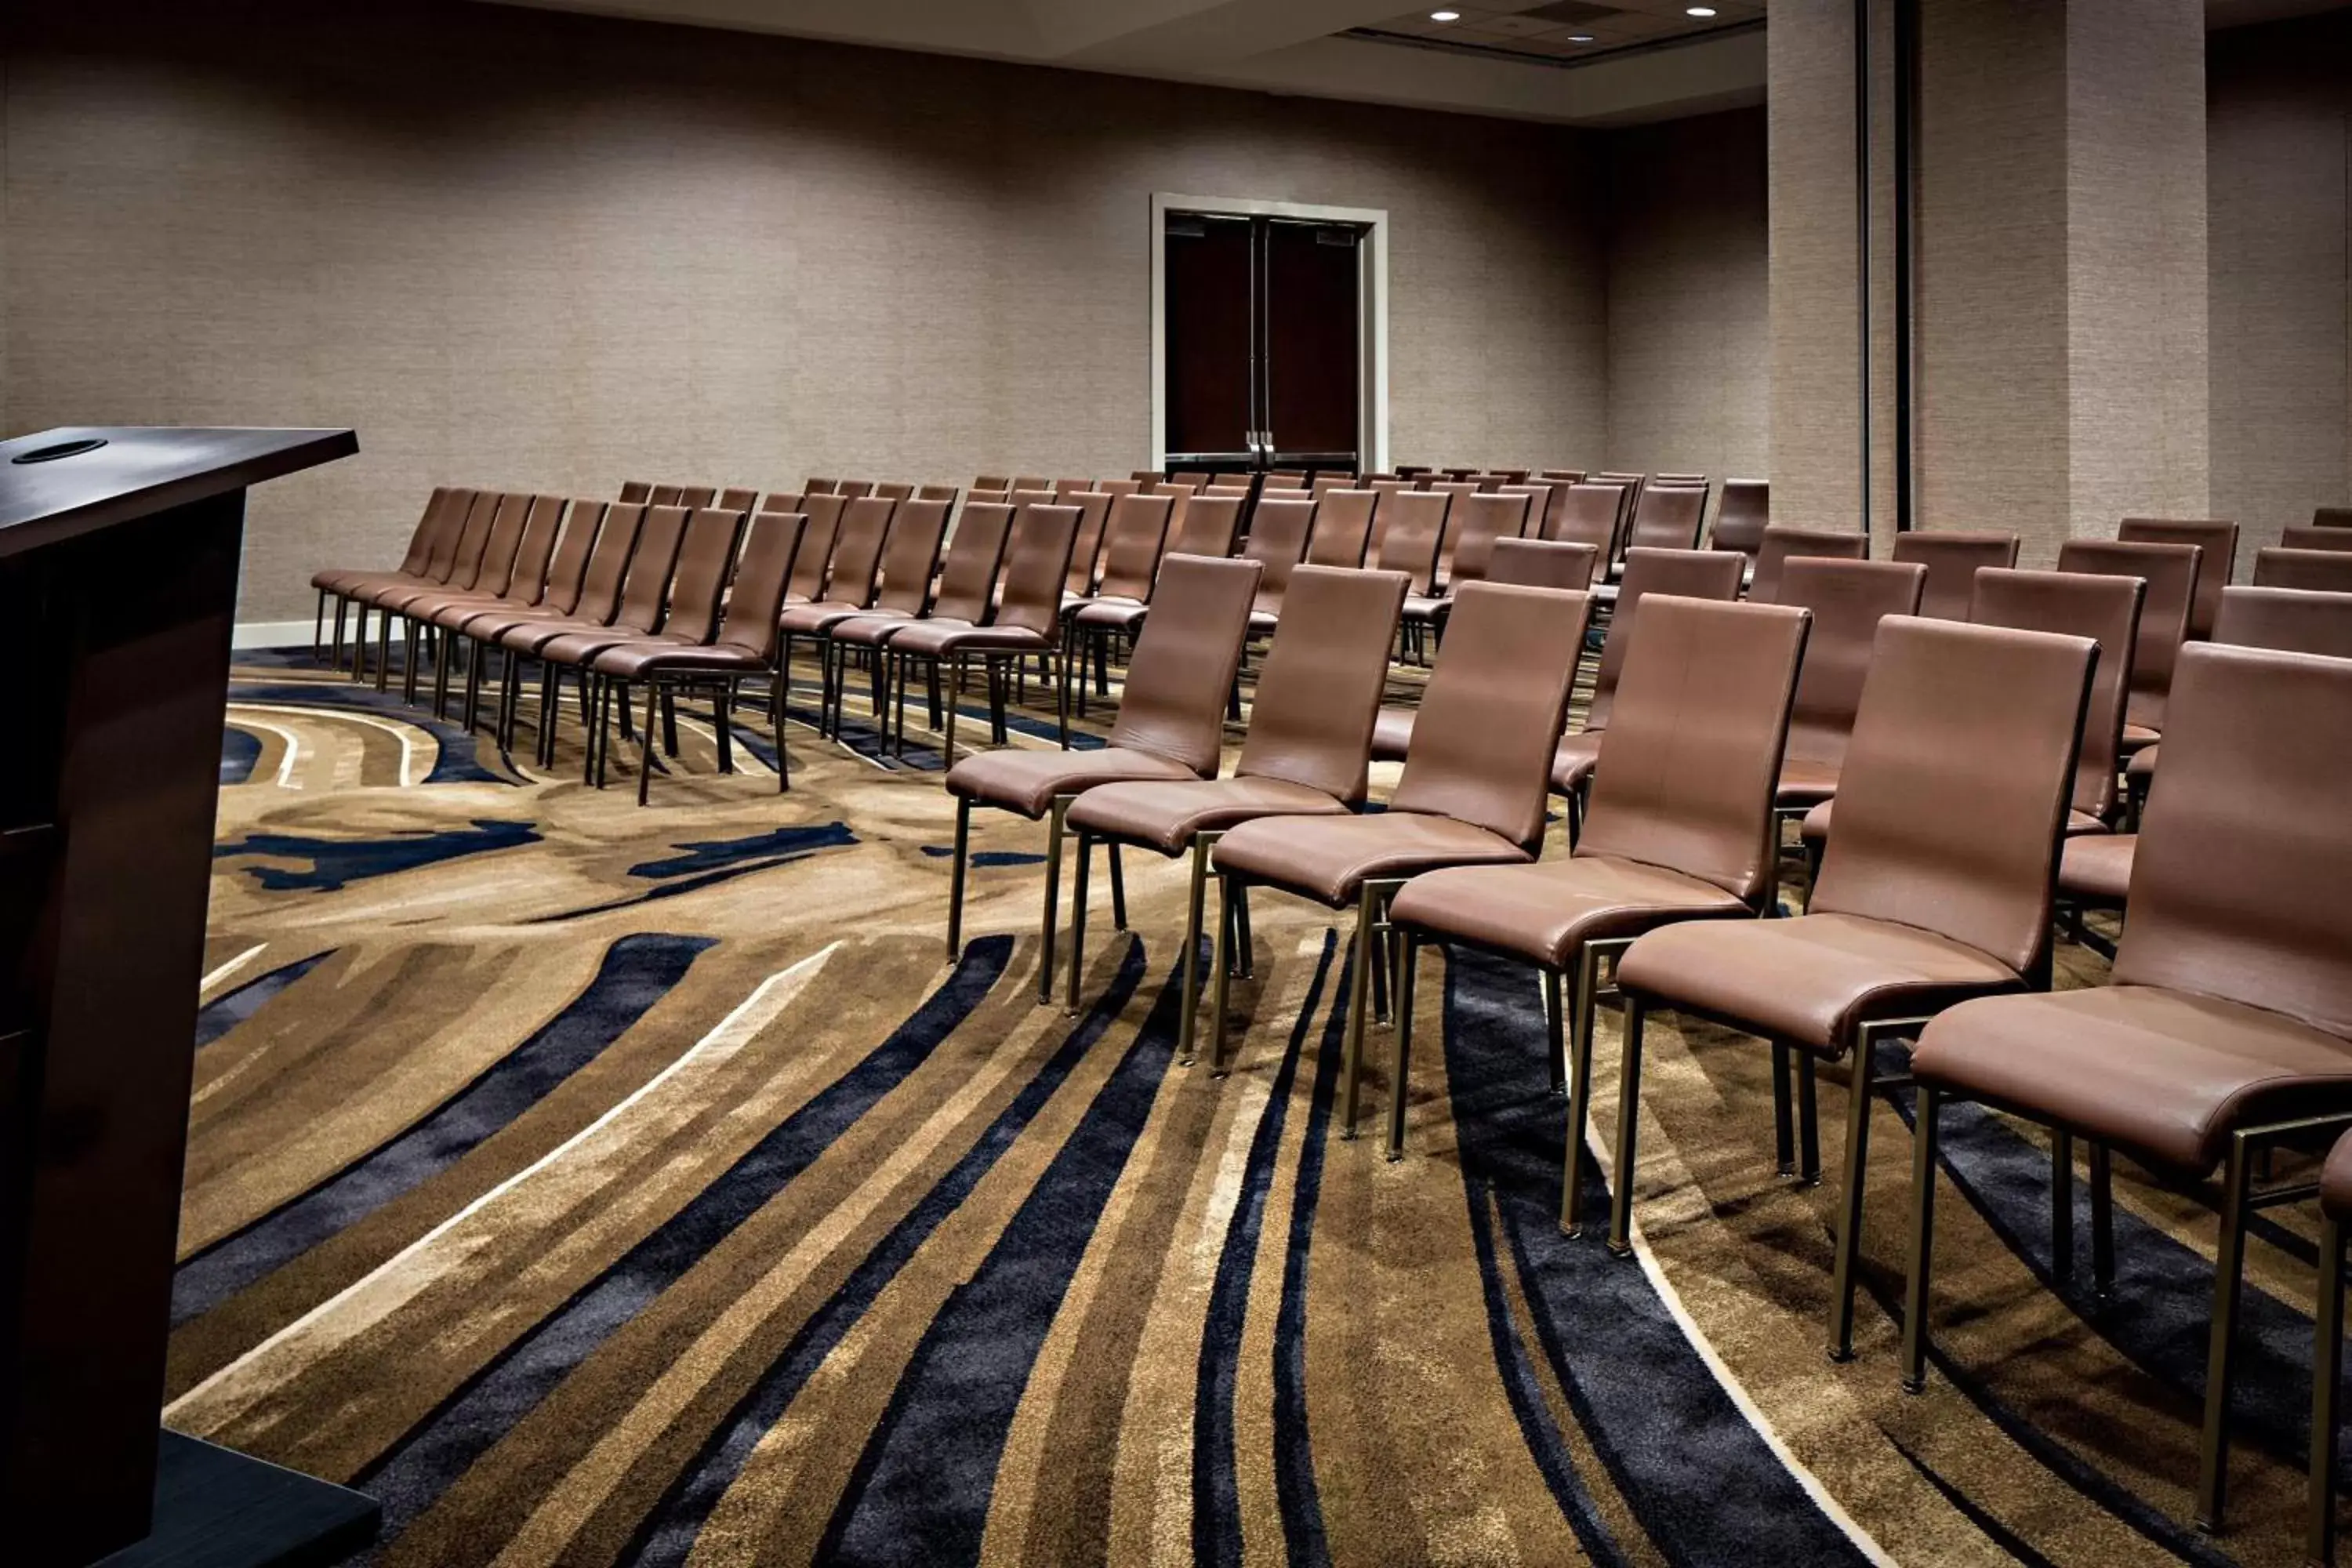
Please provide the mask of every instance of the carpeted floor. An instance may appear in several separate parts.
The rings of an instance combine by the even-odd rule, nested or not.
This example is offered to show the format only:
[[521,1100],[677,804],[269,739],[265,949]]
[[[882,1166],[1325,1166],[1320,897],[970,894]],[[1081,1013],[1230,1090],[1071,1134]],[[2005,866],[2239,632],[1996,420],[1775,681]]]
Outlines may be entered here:
[[[241,665],[227,739],[166,1418],[173,1426],[369,1489],[385,1501],[384,1563],[1532,1563],[1682,1564],[2293,1563],[2297,1557],[2312,1252],[2305,1215],[2274,1210],[2254,1248],[2232,1533],[2217,1545],[2188,1529],[2212,1239],[2211,1194],[2177,1195],[2121,1173],[2117,1304],[2049,1290],[2047,1152],[2029,1131],[1971,1110],[1948,1117],[1934,1375],[1923,1397],[1898,1391],[1893,1352],[1909,1142],[1885,1120],[1874,1144],[1858,1360],[1824,1359],[1833,1181],[1809,1191],[1772,1173],[1769,1056],[1752,1040],[1666,1021],[1650,1036],[1635,1260],[1558,1231],[1563,1106],[1547,1094],[1535,982],[1505,964],[1428,960],[1405,1162],[1336,1135],[1345,949],[1323,911],[1261,895],[1248,1033],[1230,1079],[1173,1065],[1181,867],[1130,858],[1131,935],[1113,936],[1100,876],[1083,1015],[1034,1005],[1040,827],[983,813],[964,953],[942,951],[950,809],[929,757],[897,768],[793,729],[794,790],[778,796],[758,724],[740,731],[741,773],[716,774],[708,713],[686,715],[683,763],[637,810],[629,766],[601,794],[577,784],[573,731],[552,779],[289,654]],[[1595,1126],[1613,1127],[1615,1017],[1602,1015]],[[1834,1173],[1844,1113],[1835,1082],[1822,1095],[1824,1158]],[[2097,960],[2066,947],[2065,983],[2095,982]]]

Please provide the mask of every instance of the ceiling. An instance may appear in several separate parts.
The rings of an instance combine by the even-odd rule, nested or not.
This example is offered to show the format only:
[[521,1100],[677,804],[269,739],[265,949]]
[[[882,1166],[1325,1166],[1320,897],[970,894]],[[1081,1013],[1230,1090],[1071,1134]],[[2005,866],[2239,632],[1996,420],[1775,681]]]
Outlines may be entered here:
[[[1588,125],[1635,124],[1763,101],[1767,0],[1465,0],[1401,12],[1398,0],[496,0],[492,2],[1056,66],[1304,95]],[[2336,8],[2347,0],[2206,0],[2209,26],[2231,26]],[[1687,15],[1695,3],[1717,13],[1705,18]],[[1431,18],[1436,9],[1458,14],[1444,24]]]

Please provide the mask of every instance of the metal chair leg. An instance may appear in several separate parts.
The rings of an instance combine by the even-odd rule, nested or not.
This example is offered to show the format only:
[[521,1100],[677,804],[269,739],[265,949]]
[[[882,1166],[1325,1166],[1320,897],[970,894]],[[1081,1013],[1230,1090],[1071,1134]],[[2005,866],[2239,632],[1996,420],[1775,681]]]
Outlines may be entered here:
[[1817,1061],[1811,1051],[1798,1052],[1798,1115],[1800,1148],[1799,1180],[1807,1187],[1818,1186],[1821,1179],[1817,1083]]
[[1213,1020],[1212,1074],[1223,1078],[1229,1070],[1226,1039],[1227,1035],[1231,973],[1232,911],[1237,879],[1229,873],[1218,877],[1220,907],[1212,962]]
[[1091,860],[1094,846],[1092,837],[1082,827],[1075,832],[1075,862],[1072,889],[1072,905],[1068,931],[1069,958],[1066,1012],[1075,1017],[1079,1008]]
[[2062,1292],[2071,1284],[2074,1269],[2074,1152],[2072,1132],[2063,1129],[2053,1129],[2050,1135],[2053,1275]]
[[1558,970],[1547,968],[1541,972],[1542,1005],[1547,1025],[1547,1065],[1549,1092],[1555,1096],[1564,1096],[1567,1089],[1566,1021],[1563,1015],[1562,977]]
[[1376,977],[1372,972],[1379,960],[1375,895],[1369,880],[1360,888],[1358,898],[1358,921],[1354,939],[1355,950],[1342,1087],[1342,1139],[1350,1141],[1355,1137],[1367,1001],[1370,984]]
[[2194,1521],[2204,1533],[2218,1534],[2223,1527],[2227,1491],[2227,1424],[2235,1372],[2235,1327],[2242,1289],[2243,1239],[2250,1192],[2252,1141],[2243,1131],[2232,1135],[2226,1171],[2210,1339],[2204,1421],[2200,1449],[2200,1479]]
[[1186,925],[1183,952],[1182,998],[1180,1029],[1180,1064],[1189,1066],[1195,1060],[1195,1042],[1199,1005],[1199,958],[1209,857],[1216,834],[1196,834],[1192,844]]
[[722,775],[735,773],[731,729],[736,697],[735,682],[722,680],[715,689],[713,703],[713,723],[718,741],[718,763]]
[[1915,1116],[1912,1186],[1913,1215],[1909,1245],[1905,1312],[1900,1355],[1901,1383],[1906,1391],[1916,1394],[1925,1388],[1926,1326],[1933,1240],[1933,1205],[1942,1094],[1933,1084],[1919,1086]]
[[2105,1142],[2093,1142],[2089,1149],[2095,1297],[2103,1302],[2113,1298],[2115,1266],[2112,1153]]
[[1400,956],[1396,988],[1397,1008],[1388,1110],[1386,1158],[1391,1163],[1402,1159],[1414,999],[1420,945],[1418,939],[1408,931],[1400,934]]
[[1790,1050],[1786,1044],[1776,1041],[1771,1044],[1776,1163],[1779,1174],[1792,1177],[1796,1169]]
[[1108,844],[1109,875],[1115,930],[1123,932],[1129,929],[1120,846],[1113,840]]
[[1853,1055],[1843,1190],[1840,1195],[1840,1221],[1835,1245],[1829,1358],[1842,1363],[1853,1360],[1853,1283],[1863,1213],[1868,1131],[1876,1067],[1877,1035],[1866,1026],[1860,1029]]
[[1624,1006],[1624,1037],[1621,1069],[1619,1117],[1612,1181],[1613,1184],[1609,1250],[1619,1258],[1630,1256],[1633,1250],[1630,1234],[1637,1141],[1640,1071],[1646,1008],[1638,997],[1627,995]]
[[1053,1003],[1060,877],[1062,868],[1066,815],[1073,796],[1055,797],[1049,807],[1049,819],[1046,877],[1041,927],[1039,1005],[1049,1005]]
[[644,731],[640,737],[640,752],[638,760],[639,776],[637,790],[637,803],[641,807],[648,803],[650,775],[653,770],[652,743],[653,731],[656,711],[662,701],[661,682],[657,679],[649,679],[646,686],[646,707]]
[[1593,1026],[1601,952],[1589,942],[1579,950],[1573,1000],[1575,1010],[1571,1033],[1570,1091],[1564,1154],[1561,1226],[1570,1237],[1581,1235],[1583,1175],[1588,1161],[1586,1149],[1591,1093]]
[[951,879],[947,938],[949,956],[952,959],[959,957],[962,951],[961,931],[966,891],[971,804],[968,797],[959,796],[956,803],[956,817],[951,861]]
[[1235,955],[1235,973],[1238,978],[1250,979],[1255,977],[1254,956],[1255,951],[1250,915],[1250,902],[1247,882],[1236,883],[1234,908],[1234,934],[1238,951]]
[[2331,1564],[2335,1562],[2335,1476],[2338,1454],[2336,1414],[2343,1367],[2346,1241],[2343,1226],[2333,1218],[2323,1221],[2319,1246],[2309,1470],[2309,1506],[2305,1554],[2312,1563]]

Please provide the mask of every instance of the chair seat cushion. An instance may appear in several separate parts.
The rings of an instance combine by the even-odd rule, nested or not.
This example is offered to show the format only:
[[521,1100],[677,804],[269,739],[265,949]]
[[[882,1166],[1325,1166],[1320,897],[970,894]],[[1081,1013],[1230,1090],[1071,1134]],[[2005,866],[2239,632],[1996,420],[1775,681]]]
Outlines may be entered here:
[[894,635],[915,622],[916,617],[908,612],[890,610],[868,610],[831,626],[828,634],[835,641],[863,647],[877,647],[891,639]]
[[340,595],[347,593],[349,584],[381,574],[372,570],[350,568],[321,569],[310,580],[313,588]]
[[1447,866],[1526,862],[1528,856],[1518,846],[1483,827],[1441,816],[1391,811],[1374,815],[1262,818],[1235,828],[1220,840],[1214,853],[1215,867],[1279,886],[1336,908],[1354,900],[1364,880],[1405,877]]
[[[1816,845],[1827,840],[1833,817],[1834,801],[1823,801],[1810,810],[1801,823],[1801,836],[1807,845]],[[2063,832],[2068,838],[2085,834],[2105,835],[2108,830],[2106,825],[2089,814],[2070,809]]]
[[1072,616],[1076,625],[1093,628],[1130,631],[1139,626],[1146,617],[1148,607],[1139,602],[1129,599],[1105,597],[1084,602]]
[[1402,616],[1405,620],[1422,622],[1434,620],[1450,606],[1451,599],[1445,595],[1410,594],[1403,600]]
[[2160,747],[2151,742],[2131,755],[2124,769],[2126,776],[2132,780],[2144,781],[2152,779],[2157,766]]
[[404,614],[415,619],[442,625],[459,622],[474,615],[504,609],[520,611],[533,607],[524,601],[482,592],[463,593],[446,590],[426,592],[409,600],[404,607]]
[[950,793],[986,805],[1011,810],[1033,819],[1043,816],[1056,795],[1074,794],[1111,783],[1194,779],[1197,775],[1181,764],[1149,752],[1107,747],[1090,751],[1030,751],[1007,748],[970,756],[950,770],[945,781]]
[[568,628],[541,643],[536,650],[541,660],[561,664],[587,665],[600,653],[617,645],[645,640],[649,634],[619,627]]
[[1376,761],[1402,762],[1407,755],[1414,728],[1416,713],[1415,710],[1384,707],[1377,711],[1370,744],[1370,757]]
[[1170,855],[1180,854],[1200,831],[1222,831],[1264,816],[1343,815],[1348,807],[1320,790],[1273,777],[1234,778],[1113,784],[1088,792],[1071,809],[1068,820],[1092,832],[1145,845]]
[[369,572],[346,574],[340,591],[343,596],[366,600],[373,604],[380,595],[440,588],[444,584],[394,572]]
[[2120,742],[2120,753],[2127,758],[2147,747],[2156,744],[2160,738],[2158,731],[2147,725],[2126,722],[2122,729]]
[[2352,1044],[2278,1013],[2242,1004],[2154,987],[2125,985],[1999,998],[1955,1007],[1922,1033],[1913,1067],[1919,1079],[2047,1120],[2121,1149],[2146,1163],[2191,1175],[2209,1173],[2223,1156],[2232,1130],[2287,1116],[2321,1115],[2352,1107]]
[[1051,648],[1047,639],[1036,631],[1022,626],[981,626],[968,621],[935,617],[902,626],[891,637],[888,645],[894,651],[931,658],[950,657],[966,651],[1045,652]]
[[1835,763],[1791,758],[1784,761],[1776,792],[1775,805],[1781,807],[1811,806],[1835,796],[1841,768]]
[[822,635],[838,623],[868,613],[864,606],[831,601],[796,605],[782,612],[779,621],[782,630],[789,635],[803,636]]
[[1400,890],[1391,907],[1391,921],[1468,941],[1554,968],[1565,967],[1586,941],[1633,936],[1673,921],[1693,919],[1752,917],[1755,911],[1718,887],[1668,868],[1608,856],[1579,856],[1570,859],[1535,864],[1449,868],[1417,876]]
[[1924,1015],[1974,996],[2023,988],[2021,977],[1976,949],[1917,928],[1852,915],[1829,913],[1786,919],[1670,926],[1643,937],[1626,951],[1616,970],[1620,985],[1669,1006],[1693,1009],[1762,1036],[1833,1057],[1845,1052],[1856,1026],[1876,1019]]
[[596,654],[590,666],[595,672],[628,680],[658,674],[681,674],[703,671],[721,675],[761,674],[772,670],[773,662],[755,649],[730,644],[698,644],[666,636],[629,640]]
[[2063,847],[2057,886],[2060,896],[2095,907],[2121,909],[2126,905],[2137,836],[2104,834],[2069,837]]
[[1561,737],[1555,751],[1550,777],[1550,788],[1555,794],[1570,795],[1580,788],[1595,771],[1603,731],[1587,730]]
[[[640,634],[596,627],[593,623],[551,615],[545,616],[518,616],[494,637],[502,647],[526,654],[537,654],[548,644],[565,635],[607,631],[604,646],[633,639]],[[489,634],[477,627],[468,634],[489,641]]]

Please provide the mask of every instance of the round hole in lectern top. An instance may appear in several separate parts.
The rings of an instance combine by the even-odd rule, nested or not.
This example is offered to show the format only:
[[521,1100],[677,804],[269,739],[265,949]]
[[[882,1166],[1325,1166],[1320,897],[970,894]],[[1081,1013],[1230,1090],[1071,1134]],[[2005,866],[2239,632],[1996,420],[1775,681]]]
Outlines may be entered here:
[[12,464],[22,465],[48,462],[80,455],[101,447],[108,444],[104,437],[89,437],[57,443],[18,455],[11,459]]

